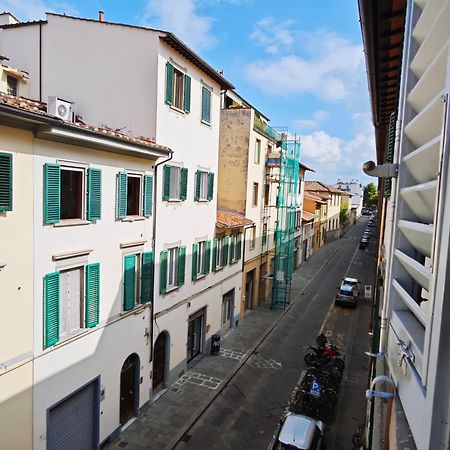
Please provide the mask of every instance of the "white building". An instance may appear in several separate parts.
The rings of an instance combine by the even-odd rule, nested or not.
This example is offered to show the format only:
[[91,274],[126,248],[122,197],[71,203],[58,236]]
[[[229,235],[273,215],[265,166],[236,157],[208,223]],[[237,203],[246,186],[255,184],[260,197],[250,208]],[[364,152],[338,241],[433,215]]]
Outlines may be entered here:
[[360,11],[377,144],[377,164],[398,164],[398,176],[381,179],[379,216],[380,230],[378,279],[376,293],[380,303],[375,320],[374,342],[380,341],[378,348],[373,349],[380,361],[373,365],[373,376],[386,375],[387,383],[383,385],[374,377],[374,388],[395,394],[387,404],[375,395],[371,401],[372,448],[387,448],[448,449],[450,445],[450,336],[449,255],[450,217],[449,144],[450,42],[450,0],[431,0],[383,1],[375,5],[373,1],[359,0]]
[[364,190],[363,186],[359,181],[355,180],[346,181],[338,180],[338,182],[333,186],[343,191],[349,192],[351,195],[351,209],[356,209],[356,216],[357,220],[361,215],[361,212],[363,204],[363,196]]
[[[30,97],[46,100],[51,95],[74,102],[77,114],[84,120],[97,125],[106,124],[113,129],[124,129],[138,136],[145,135],[174,150],[173,156],[162,166],[153,168],[155,183],[155,230],[139,217],[123,224],[140,230],[127,248],[125,238],[121,237],[131,257],[123,262],[138,271],[139,259],[132,257],[133,252],[150,245],[155,255],[153,322],[147,322],[147,330],[132,338],[154,347],[150,355],[152,370],[143,374],[145,394],[142,401],[153,398],[174,381],[204,352],[209,351],[208,341],[212,334],[232,325],[238,316],[241,282],[241,264],[232,264],[241,258],[242,244],[241,227],[227,229],[222,239],[216,238],[217,181],[221,89],[229,89],[233,86],[175,36],[169,32],[47,13],[47,20],[4,26],[0,32],[0,53],[9,54],[11,65],[20,67],[28,72]],[[79,376],[77,371],[68,371],[36,365],[35,379],[54,378],[53,393],[62,399],[68,388]],[[59,236],[51,250],[36,249],[36,264],[51,272],[53,255],[66,252],[67,245]],[[126,165],[117,163],[118,171],[131,173],[125,181],[135,194],[138,187],[134,175],[144,170],[139,163]],[[54,399],[46,394],[49,386],[42,382],[42,391],[36,393],[35,411],[44,411]],[[64,364],[69,365],[83,355],[85,350],[66,345]],[[41,436],[45,426],[45,416],[41,413],[34,431],[34,439],[43,445]],[[101,440],[107,437],[113,428],[125,424],[115,416],[107,427],[101,429]],[[119,355],[114,363],[122,367],[127,356]],[[104,344],[114,349],[118,340],[106,339]],[[128,360],[126,370],[132,371],[136,361]],[[93,248],[87,238],[81,249]],[[135,320],[146,321],[139,314],[130,314]],[[74,229],[84,240],[83,227]],[[58,227],[56,233],[63,234],[65,230]],[[72,160],[69,154],[60,157]],[[224,321],[224,315],[232,317]]]

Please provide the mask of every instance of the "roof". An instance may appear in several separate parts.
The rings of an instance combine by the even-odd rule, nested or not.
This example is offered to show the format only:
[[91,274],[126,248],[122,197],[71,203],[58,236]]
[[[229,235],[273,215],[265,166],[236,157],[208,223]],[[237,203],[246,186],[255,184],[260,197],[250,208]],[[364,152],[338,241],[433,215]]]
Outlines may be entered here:
[[306,170],[304,171],[308,171],[315,172],[315,171],[316,170],[312,169],[303,163],[301,162],[299,162],[300,167],[302,167]]
[[371,100],[373,121],[375,128],[377,155],[379,163],[384,162],[384,156],[386,137],[391,113],[397,108],[400,85],[404,30],[405,26],[406,0],[385,0],[381,1],[365,0],[358,0],[361,28],[366,59],[370,100]]
[[343,194],[345,192],[341,190],[334,187],[330,185],[328,185],[319,181],[306,181],[305,184],[305,190],[308,191],[316,192],[331,193]]
[[[164,30],[141,26],[127,24],[114,22],[102,21],[95,19],[77,17],[64,14],[53,13],[47,12],[46,15],[76,20],[91,22],[107,26],[115,26],[133,28],[155,32],[160,34],[160,39],[170,46],[219,84],[223,89],[234,89],[233,84],[224,78],[222,74],[218,72],[180,39],[172,33]],[[3,28],[23,26],[32,25],[42,23],[47,23],[47,21],[35,21],[31,22],[25,22],[17,24],[6,25],[0,26],[0,29]]]
[[324,201],[322,197],[315,195],[312,194],[308,192],[305,192],[304,194],[304,198],[307,199],[315,201],[319,203],[321,203],[325,204],[327,202],[325,201]]
[[306,222],[313,220],[316,216],[315,214],[307,211],[302,210],[302,220]]
[[59,118],[53,116],[47,113],[47,104],[39,101],[23,97],[18,97],[0,92],[0,104],[13,109],[22,111],[50,119],[54,122],[71,128],[77,128],[85,130],[111,138],[147,147],[169,153],[172,151],[166,147],[156,144],[154,141],[148,138],[140,136],[139,137],[130,135],[107,127],[99,127],[86,123],[79,119],[75,119],[75,121],[65,121]]
[[241,214],[235,211],[227,210],[218,208],[217,212],[216,221],[216,227],[220,229],[240,228],[247,225],[253,225],[254,222],[246,218]]

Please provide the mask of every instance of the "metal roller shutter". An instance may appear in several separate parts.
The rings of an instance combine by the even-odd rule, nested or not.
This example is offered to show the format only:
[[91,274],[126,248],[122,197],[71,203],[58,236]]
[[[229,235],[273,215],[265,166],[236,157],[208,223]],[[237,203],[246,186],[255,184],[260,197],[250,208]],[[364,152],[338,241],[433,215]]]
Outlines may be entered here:
[[66,399],[48,410],[47,431],[47,450],[89,450],[98,448],[98,386],[97,379],[76,392]]

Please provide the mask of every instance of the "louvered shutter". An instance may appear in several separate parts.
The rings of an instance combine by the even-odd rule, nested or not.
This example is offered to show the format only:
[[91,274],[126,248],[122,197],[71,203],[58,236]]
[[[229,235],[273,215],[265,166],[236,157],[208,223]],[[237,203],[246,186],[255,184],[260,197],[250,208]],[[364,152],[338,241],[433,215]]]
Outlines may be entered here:
[[213,198],[214,184],[214,173],[208,173],[208,191],[207,198],[210,202]]
[[60,222],[60,166],[57,164],[48,164],[50,163],[44,165],[44,224],[52,224]]
[[200,197],[201,177],[201,173],[200,171],[196,171],[195,176],[195,196],[194,200],[197,201],[199,201]]
[[243,234],[241,233],[238,234],[237,243],[237,260],[240,260],[242,255],[242,240]]
[[223,239],[224,239],[223,248],[221,265],[224,267],[228,264],[228,258],[229,240],[229,236],[225,236]]
[[207,89],[204,87],[202,87],[202,109],[201,120],[208,123],[210,122],[210,110],[211,96],[211,92]]
[[170,197],[170,182],[171,170],[171,166],[167,165],[166,164],[163,168],[163,201],[168,201]]
[[12,211],[12,154],[4,153],[0,153],[0,212],[7,211]]
[[54,273],[47,274],[44,279],[45,313],[44,328],[45,326],[44,335],[44,345],[46,348],[53,345],[59,341],[59,331],[60,297],[60,272],[52,272]]
[[144,180],[144,216],[146,217],[150,217],[152,213],[152,208],[153,186],[153,177],[149,175],[145,175]]
[[205,275],[209,274],[210,273],[211,257],[211,242],[212,241],[208,240],[205,245],[205,258],[204,271]]
[[117,176],[117,215],[118,219],[126,217],[127,213],[127,172],[119,172]]
[[167,281],[168,251],[164,250],[160,252],[160,293],[162,294],[166,293],[167,287]]
[[174,90],[174,69],[173,65],[168,62],[166,64],[166,93],[165,100],[166,104],[171,105],[173,104]]
[[[390,116],[388,137],[386,147],[386,163],[392,163],[393,161],[395,141],[396,112],[397,111],[393,111]],[[389,198],[391,194],[392,180],[391,178],[384,178],[384,196]]]
[[218,243],[218,239],[216,238],[213,239],[212,258],[212,271],[215,272],[217,271],[217,262]]
[[180,185],[180,200],[185,201],[187,197],[187,187],[188,169],[186,168],[181,168]]
[[230,265],[235,259],[235,236],[231,236],[230,239],[230,256],[229,261],[230,259]]
[[101,182],[102,178],[100,169],[90,168],[88,170],[88,194],[87,217],[88,220],[101,220]]
[[142,254],[141,287],[141,304],[149,303],[153,301],[154,274],[154,256],[153,252],[146,252]]
[[197,280],[197,268],[198,248],[198,244],[196,243],[193,244],[192,253],[192,279],[193,281]]
[[126,311],[133,309],[135,305],[136,283],[136,276],[135,272],[136,266],[136,255],[129,255],[124,257],[124,279],[123,283],[124,289],[124,296],[123,309]]
[[185,266],[186,252],[186,248],[185,246],[181,246],[179,247],[178,256],[178,270],[177,285],[179,286],[183,286],[185,282]]
[[184,110],[186,113],[190,113],[191,95],[191,77],[185,74],[184,77]]
[[86,284],[85,307],[85,327],[90,328],[96,326],[99,322],[99,313],[100,291],[100,266],[99,262],[94,264],[90,264],[86,266]]

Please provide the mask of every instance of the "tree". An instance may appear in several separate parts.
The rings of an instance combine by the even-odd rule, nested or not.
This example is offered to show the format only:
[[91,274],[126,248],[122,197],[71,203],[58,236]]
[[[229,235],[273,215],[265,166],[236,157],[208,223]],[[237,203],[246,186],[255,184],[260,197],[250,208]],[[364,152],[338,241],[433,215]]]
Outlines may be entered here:
[[378,199],[378,193],[375,184],[371,181],[369,184],[364,187],[363,202],[363,206],[366,207],[374,207],[377,205]]
[[348,205],[344,204],[345,205],[341,205],[340,214],[340,222],[341,226],[345,227],[347,224],[349,220],[349,212]]

